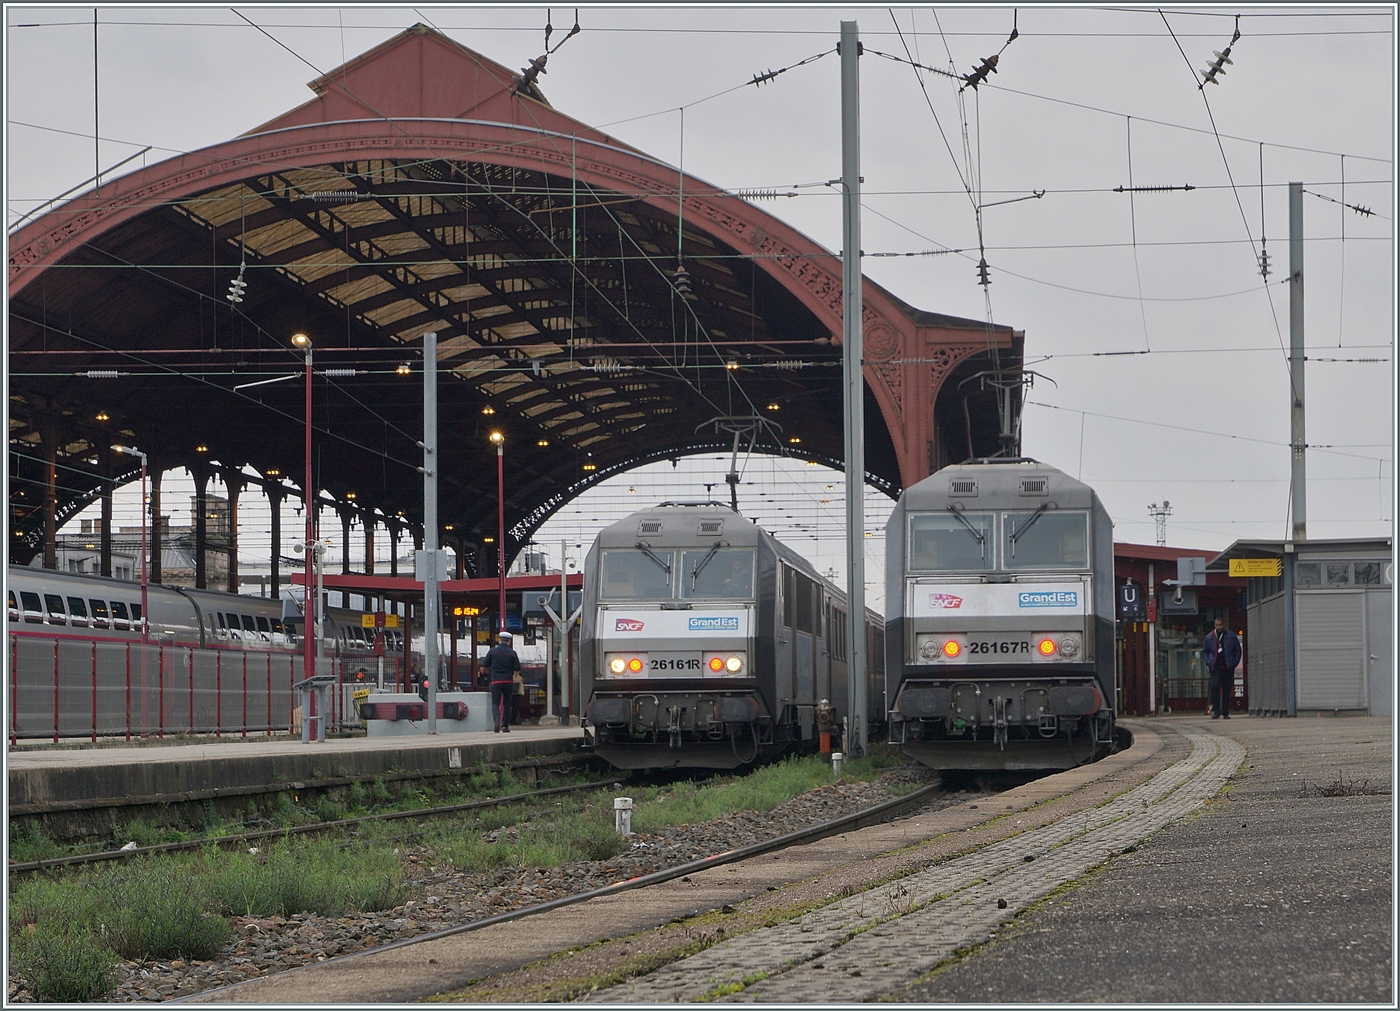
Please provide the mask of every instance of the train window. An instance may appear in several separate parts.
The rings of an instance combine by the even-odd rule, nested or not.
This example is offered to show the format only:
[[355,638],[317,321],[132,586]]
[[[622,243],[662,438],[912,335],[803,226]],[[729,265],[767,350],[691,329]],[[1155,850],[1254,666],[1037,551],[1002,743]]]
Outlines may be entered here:
[[271,626],[272,630],[275,635],[284,635],[288,633],[280,618],[274,617],[271,620]]
[[118,601],[112,601],[110,604],[113,627],[120,630],[125,630],[129,629],[128,612],[125,603]]
[[816,635],[820,633],[818,626],[821,614],[820,585],[795,569],[784,568],[784,625]]
[[228,633],[224,616],[222,612],[211,612],[211,625],[214,626],[214,632],[218,638],[228,638]]
[[1049,568],[1088,569],[1087,513],[1037,510],[1033,512],[1003,513],[1002,551],[1004,567],[1010,569]]
[[908,566],[911,571],[985,570],[994,568],[993,514],[959,510],[941,513],[913,514],[909,515],[908,548]]
[[647,549],[615,549],[602,552],[600,597],[605,600],[672,598],[674,553],[667,550]]
[[143,614],[141,605],[138,603],[132,603],[129,605],[131,617],[133,623],[140,623]]
[[241,621],[243,629],[246,633],[250,633],[250,635],[244,637],[256,640],[257,636],[257,629],[254,621],[253,616],[245,614],[241,616]]
[[98,599],[89,599],[91,614],[91,622],[94,627],[102,628],[106,628],[110,626],[108,609],[106,601]]
[[688,598],[726,598],[748,599],[753,597],[753,581],[754,551],[745,549],[714,549],[705,550],[690,550],[682,552],[682,595]]
[[44,598],[48,616],[47,620],[50,624],[61,625],[67,625],[67,616],[63,596],[45,593]]
[[84,627],[88,625],[88,614],[86,604],[82,598],[71,596],[67,598],[70,621],[74,626]]
[[270,640],[272,629],[266,616],[258,615],[256,619],[257,628],[264,638]]
[[8,620],[17,623],[20,619],[18,604],[14,591],[7,591],[8,599]]
[[43,619],[42,605],[38,593],[21,590],[21,599],[23,606],[23,614],[25,622],[34,623],[42,623]]

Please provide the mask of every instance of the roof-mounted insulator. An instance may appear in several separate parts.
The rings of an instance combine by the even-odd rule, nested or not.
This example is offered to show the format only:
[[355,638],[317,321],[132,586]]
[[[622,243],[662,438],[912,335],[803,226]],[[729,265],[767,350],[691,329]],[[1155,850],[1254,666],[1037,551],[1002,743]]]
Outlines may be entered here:
[[979,262],[978,267],[978,284],[984,287],[990,285],[989,270],[989,266],[983,257]]
[[1262,249],[1259,258],[1259,272],[1261,276],[1266,279],[1270,274],[1270,258],[1266,247]]
[[677,294],[683,298],[689,300],[694,298],[691,286],[689,273],[686,270],[683,265],[679,265],[673,276],[673,285]]

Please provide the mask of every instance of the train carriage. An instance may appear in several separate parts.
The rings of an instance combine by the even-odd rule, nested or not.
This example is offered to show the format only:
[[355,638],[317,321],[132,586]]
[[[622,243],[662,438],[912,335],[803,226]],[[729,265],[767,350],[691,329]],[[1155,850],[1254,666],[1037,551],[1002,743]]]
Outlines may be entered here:
[[[754,523],[721,503],[666,503],[636,513],[600,532],[586,558],[580,645],[581,683],[587,739],[600,756],[619,768],[733,768],[814,740],[828,726],[834,736],[851,725],[847,699],[846,596],[807,562]],[[872,653],[868,711],[856,717],[879,724],[883,708],[884,667]],[[866,613],[868,645],[880,646],[880,618]]]
[[905,490],[887,522],[886,640],[891,742],[924,764],[947,769],[1063,769],[1100,757],[1112,747],[1115,713],[1112,522],[1094,490],[1054,468],[1027,458],[978,460],[947,467]]

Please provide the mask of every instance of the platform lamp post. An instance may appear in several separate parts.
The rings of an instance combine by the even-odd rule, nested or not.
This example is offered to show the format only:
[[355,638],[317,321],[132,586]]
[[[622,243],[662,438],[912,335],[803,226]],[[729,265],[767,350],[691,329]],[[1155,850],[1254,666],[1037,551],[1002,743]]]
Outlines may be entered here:
[[303,490],[305,513],[305,535],[303,543],[305,554],[305,605],[303,618],[304,630],[304,678],[310,678],[316,674],[316,660],[319,644],[316,634],[319,602],[315,600],[315,552],[313,547],[316,543],[314,524],[315,495],[312,489],[313,475],[312,440],[312,398],[313,348],[311,340],[306,334],[298,332],[291,336],[291,345],[304,351],[305,373],[304,404],[304,445],[305,467]]
[[498,483],[498,528],[497,532],[498,550],[498,634],[507,631],[506,610],[506,583],[504,529],[504,479],[503,460],[504,434],[498,430],[490,433],[490,441],[496,446]]
[[141,635],[143,643],[148,641],[148,581],[149,569],[147,557],[147,469],[148,463],[147,454],[133,447],[121,446],[113,446],[114,451],[139,458],[141,462],[141,548],[140,557],[141,575],[140,579],[142,616],[141,621]]

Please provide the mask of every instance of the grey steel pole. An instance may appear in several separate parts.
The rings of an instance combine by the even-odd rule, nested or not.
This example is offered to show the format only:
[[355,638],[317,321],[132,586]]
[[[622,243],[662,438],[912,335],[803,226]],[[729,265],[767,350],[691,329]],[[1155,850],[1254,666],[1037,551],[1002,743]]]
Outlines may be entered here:
[[427,563],[424,574],[425,609],[424,628],[424,676],[427,681],[428,734],[436,734],[436,705],[438,646],[437,637],[440,626],[440,601],[437,564],[439,531],[438,516],[437,411],[436,356],[437,332],[428,332],[423,335],[424,387],[423,403],[424,415],[423,451],[424,455],[424,552]]
[[859,47],[857,22],[844,20],[841,24],[841,82],[843,214],[843,339],[848,611],[847,619],[848,691],[851,738],[848,746],[856,757],[868,754],[868,720],[862,719],[866,706],[867,645],[864,634],[864,416],[863,352],[859,134]]
[[1292,482],[1292,541],[1299,542],[1306,541],[1306,457],[1304,377],[1305,360],[1303,271],[1304,265],[1302,182],[1290,182],[1289,187],[1290,318],[1290,351]]

